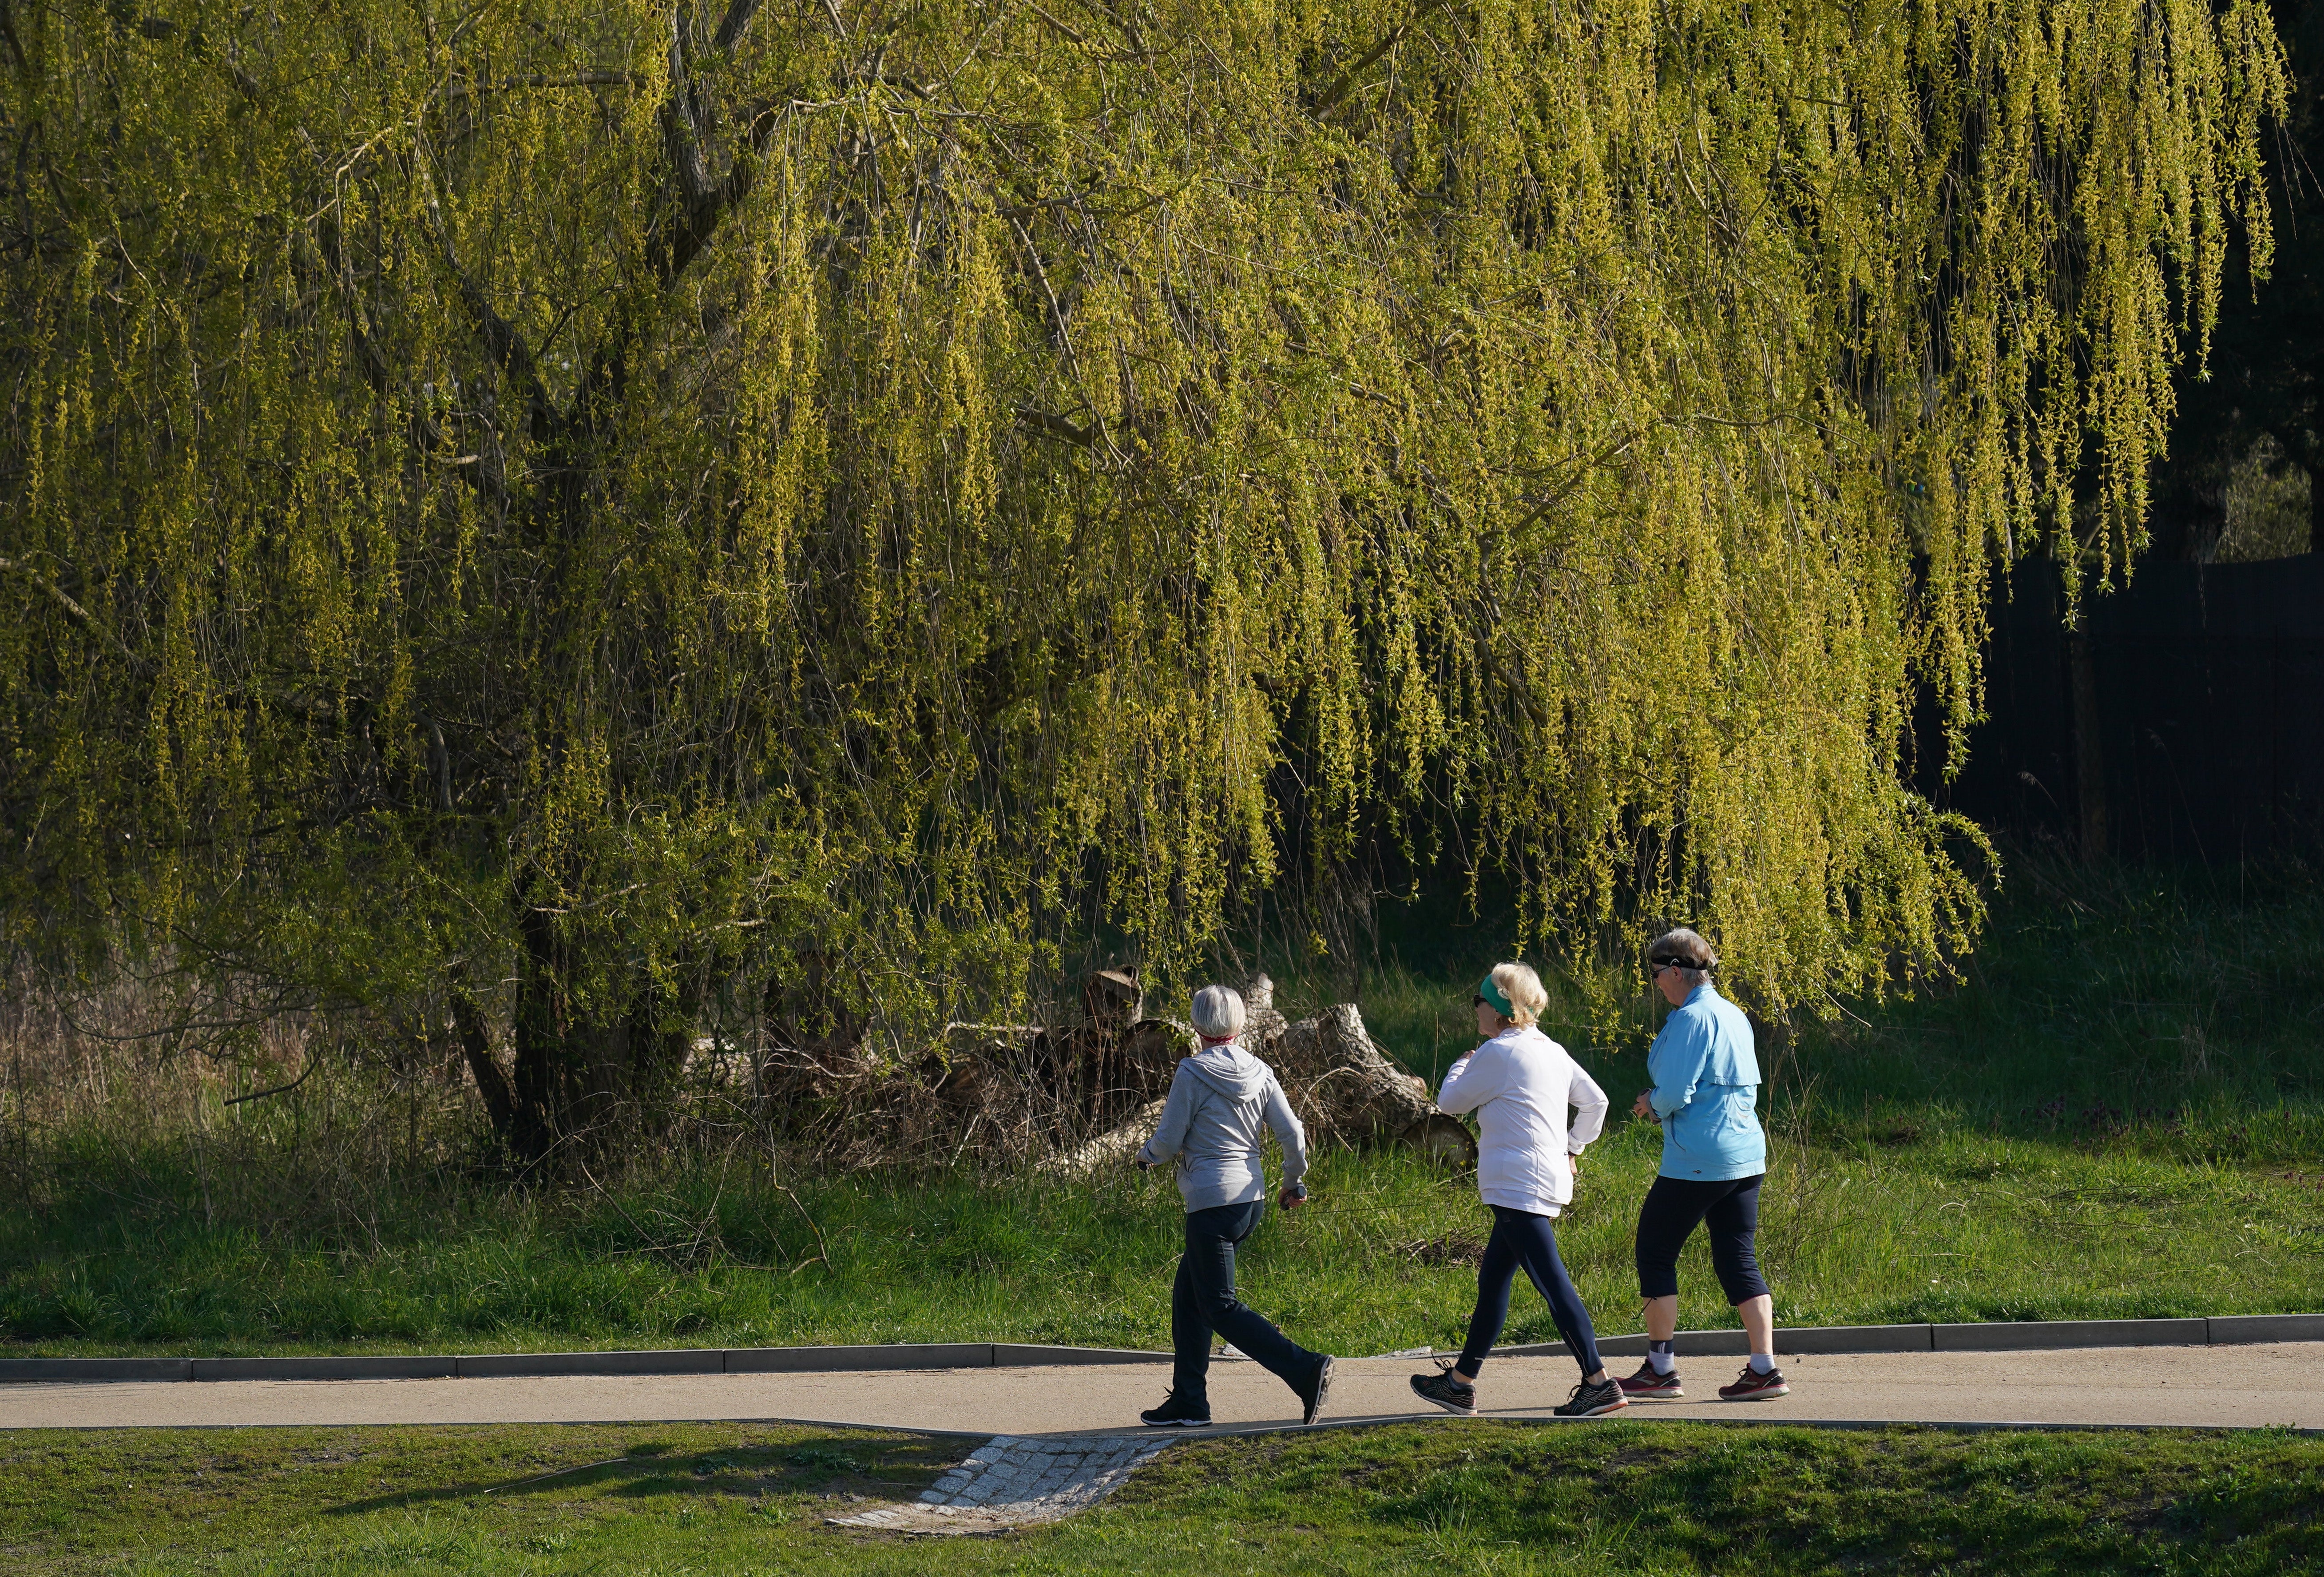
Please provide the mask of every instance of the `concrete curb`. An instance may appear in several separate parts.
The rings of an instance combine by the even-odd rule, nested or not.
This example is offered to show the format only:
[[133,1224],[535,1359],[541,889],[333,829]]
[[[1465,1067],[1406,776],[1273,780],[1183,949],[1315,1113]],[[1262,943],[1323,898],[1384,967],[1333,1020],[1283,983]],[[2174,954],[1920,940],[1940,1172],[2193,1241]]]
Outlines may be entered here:
[[123,1382],[138,1381],[319,1380],[877,1371],[1169,1362],[1169,1352],[1010,1343],[974,1342],[743,1349],[695,1349],[430,1356],[365,1355],[267,1358],[72,1358],[0,1360],[0,1383],[34,1381]]
[[[1291,1422],[1220,1425],[1205,1430],[1154,1431],[1136,1428],[1116,1431],[1122,1438],[1171,1443],[1271,1434],[1301,1434],[1330,1430],[1365,1430],[1399,1425],[1621,1428],[1768,1428],[1850,1431],[2113,1433],[2116,1432],[2229,1434],[2264,1431],[2302,1437],[2324,1438],[2324,1428],[2273,1424],[2178,1424],[1982,1420],[1803,1419],[1757,1410],[1736,1417],[1656,1416],[1649,1407],[1637,1407],[1618,1417],[1567,1419],[1515,1411],[1489,1410],[1472,1418],[1455,1418],[1438,1412],[1325,1417],[1308,1426]],[[991,1430],[967,1431],[788,1416],[718,1417],[693,1419],[586,1420],[540,1421],[522,1427],[543,1430],[600,1428],[624,1423],[641,1427],[678,1425],[809,1427],[852,1434],[890,1434],[980,1442],[994,1438]],[[175,1432],[355,1428],[463,1428],[474,1425],[320,1425],[309,1422],[244,1423],[147,1425],[112,1424],[64,1424],[38,1425],[42,1432],[88,1434],[162,1428]],[[1016,1436],[1035,1442],[1065,1438],[1072,1431]]]
[[[462,1355],[211,1358],[0,1359],[0,1381],[219,1381],[796,1373],[1165,1363],[1169,1352],[1015,1343],[973,1342]],[[2324,1314],[2193,1318],[1778,1328],[1778,1355],[2061,1350],[2073,1348],[2220,1345],[2324,1341]],[[1689,1355],[1744,1356],[1748,1351],[1742,1331],[1681,1332],[1678,1348]],[[1647,1342],[1642,1333],[1600,1338],[1600,1351],[1609,1357],[1642,1356]],[[1566,1355],[1563,1342],[1496,1348],[1498,1357]]]

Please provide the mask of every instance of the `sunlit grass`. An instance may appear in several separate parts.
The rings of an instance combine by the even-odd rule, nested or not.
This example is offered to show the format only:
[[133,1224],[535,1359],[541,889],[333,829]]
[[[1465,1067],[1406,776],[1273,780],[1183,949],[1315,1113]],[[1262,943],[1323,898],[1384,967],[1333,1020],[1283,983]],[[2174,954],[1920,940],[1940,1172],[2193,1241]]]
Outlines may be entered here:
[[720,1425],[30,1432],[0,1436],[0,1544],[14,1572],[458,1573],[465,1577],[617,1572],[711,1574],[1073,1572],[1644,1573],[2008,1571],[2018,1577],[2122,1570],[2223,1576],[2312,1569],[2324,1555],[2324,1442],[2269,1431],[2231,1434],[1818,1431],[1631,1420],[1561,1428],[1448,1421],[1178,1445],[1090,1514],[1009,1537],[906,1541],[831,1530],[825,1517],[915,1494],[964,1443],[894,1434]]
[[[2319,1086],[2324,1001],[2299,985],[2324,942],[2324,901],[2302,887],[2240,893],[2217,881],[2026,866],[1963,983],[1847,1015],[1766,1047],[1772,1151],[1761,1250],[1785,1323],[2300,1312],[2324,1307],[2324,1103]],[[0,1215],[0,1326],[22,1351],[256,1352],[987,1340],[1162,1347],[1180,1207],[1167,1178],[1117,1171],[1080,1182],[954,1175],[771,1176],[763,1148],[647,1157],[605,1186],[534,1194],[468,1172],[421,1167],[357,1178],[309,1176],[317,1146],[254,1154],[230,1177],[198,1133],[131,1146],[68,1132],[42,1160],[37,1198]],[[1457,1342],[1474,1273],[1421,1248],[1485,1230],[1472,1184],[1397,1152],[1323,1149],[1310,1209],[1268,1221],[1242,1259],[1248,1296],[1307,1342],[1353,1354]],[[1658,1157],[1655,1130],[1619,1114],[1645,1079],[1636,1036],[1594,1038],[1563,990],[1551,1024],[1614,1096],[1618,1113],[1559,1231],[1564,1255],[1601,1330],[1637,1329],[1630,1231]],[[1376,1037],[1415,1068],[1433,1071],[1472,1041],[1466,973],[1421,976],[1391,965],[1366,977],[1362,1003]],[[1729,1324],[1698,1242],[1681,1268],[1684,1322]],[[1544,1310],[1521,1295],[1511,1339],[1549,1338]],[[1296,1013],[1323,992],[1291,979],[1279,996]]]

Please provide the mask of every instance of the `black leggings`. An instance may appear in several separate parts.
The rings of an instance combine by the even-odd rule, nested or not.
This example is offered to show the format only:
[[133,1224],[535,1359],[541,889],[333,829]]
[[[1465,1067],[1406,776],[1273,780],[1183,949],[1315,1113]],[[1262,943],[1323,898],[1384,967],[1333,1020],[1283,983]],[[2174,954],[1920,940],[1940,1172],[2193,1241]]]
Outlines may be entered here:
[[1602,1367],[1590,1319],[1559,1257],[1551,1217],[1493,1205],[1495,1222],[1480,1268],[1478,1299],[1457,1372],[1473,1380],[1506,1323],[1514,1277],[1520,1266],[1547,1303],[1558,1330],[1586,1378]]
[[1762,1174],[1741,1179],[1704,1183],[1658,1176],[1642,1204],[1636,1238],[1636,1262],[1642,1298],[1651,1299],[1677,1295],[1676,1264],[1680,1250],[1699,1222],[1707,1227],[1714,1268],[1729,1303],[1738,1305],[1770,1292],[1758,1268],[1754,1244]]

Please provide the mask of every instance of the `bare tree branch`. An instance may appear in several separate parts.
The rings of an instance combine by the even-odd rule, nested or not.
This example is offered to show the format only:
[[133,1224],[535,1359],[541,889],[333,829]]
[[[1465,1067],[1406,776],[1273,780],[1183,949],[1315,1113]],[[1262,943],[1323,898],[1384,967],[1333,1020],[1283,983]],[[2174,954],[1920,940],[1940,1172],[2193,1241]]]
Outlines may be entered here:
[[1065,418],[1054,413],[1019,405],[1012,408],[1012,412],[1020,421],[1044,434],[1085,447],[1092,447],[1102,434],[1102,425],[1094,423],[1086,428],[1077,426]]
[[633,72],[616,70],[593,70],[556,76],[538,74],[497,79],[493,81],[447,85],[442,91],[444,97],[453,99],[527,88],[535,89],[569,88],[621,87],[641,87],[644,79]]
[[713,37],[713,45],[721,51],[731,50],[748,29],[762,0],[732,0]]
[[537,441],[548,441],[556,417],[530,346],[520,330],[499,314],[484,291],[461,265],[451,236],[431,189],[424,205],[429,226],[475,324],[487,356],[527,399],[531,429]]
[[0,573],[13,574],[23,578],[54,603],[73,622],[122,657],[141,676],[150,671],[146,663],[66,592],[22,561],[0,557]]
[[1408,33],[1444,4],[1446,0],[1425,0],[1408,21],[1393,31],[1346,69],[1320,97],[1312,113],[1319,119],[1329,115],[1354,86],[1356,79],[1404,39]]

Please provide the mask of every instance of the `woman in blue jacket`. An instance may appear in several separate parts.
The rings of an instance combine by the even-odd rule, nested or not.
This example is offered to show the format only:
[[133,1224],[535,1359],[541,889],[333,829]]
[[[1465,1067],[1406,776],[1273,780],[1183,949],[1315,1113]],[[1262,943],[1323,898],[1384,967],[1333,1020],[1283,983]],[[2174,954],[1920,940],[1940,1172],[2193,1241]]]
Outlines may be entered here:
[[1679,928],[1655,940],[1647,952],[1655,984],[1674,1010],[1647,1055],[1654,1086],[1639,1095],[1633,1111],[1664,1126],[1661,1171],[1642,1205],[1636,1241],[1636,1260],[1649,1341],[1648,1361],[1620,1385],[1631,1398],[1674,1398],[1683,1396],[1674,1350],[1677,1320],[1676,1261],[1682,1247],[1699,1223],[1708,1230],[1714,1268],[1749,1338],[1751,1359],[1738,1381],[1719,1390],[1725,1401],[1768,1399],[1788,1394],[1788,1384],[1773,1361],[1773,1300],[1757,1265],[1755,1245],[1759,1192],[1766,1170],[1766,1143],[1754,1107],[1760,1077],[1750,1022],[1710,982],[1718,956],[1697,932]]

